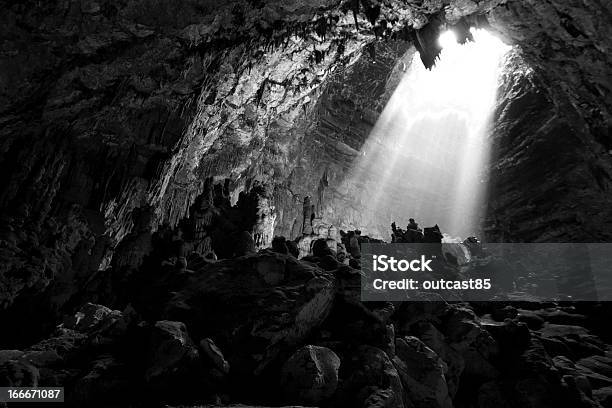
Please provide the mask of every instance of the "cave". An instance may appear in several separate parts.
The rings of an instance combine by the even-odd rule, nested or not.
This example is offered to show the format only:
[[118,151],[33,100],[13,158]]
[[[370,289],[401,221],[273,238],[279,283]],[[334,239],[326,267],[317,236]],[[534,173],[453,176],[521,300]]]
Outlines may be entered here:
[[[0,1],[0,397],[0,405],[57,401],[73,407],[390,407],[395,408],[612,407],[612,331],[609,326],[612,294],[612,76],[612,5],[604,1],[532,0],[183,0]],[[372,251],[418,255],[421,274],[431,260],[436,269],[426,289],[374,293],[367,287]],[[495,290],[483,296],[483,287],[461,286],[484,278]]]

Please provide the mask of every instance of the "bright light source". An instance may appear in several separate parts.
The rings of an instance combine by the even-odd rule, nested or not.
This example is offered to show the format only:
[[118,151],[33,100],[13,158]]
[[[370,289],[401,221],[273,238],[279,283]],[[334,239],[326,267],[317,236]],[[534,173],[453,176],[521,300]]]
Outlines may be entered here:
[[443,48],[435,65],[430,71],[424,67],[417,53],[362,149],[365,154],[356,162],[346,185],[347,189],[359,186],[354,198],[361,211],[354,215],[356,225],[378,225],[395,221],[404,226],[410,216],[420,220],[423,226],[439,224],[444,232],[465,237],[476,233],[481,204],[486,188],[481,171],[488,161],[489,151],[487,128],[494,105],[502,57],[510,48],[484,30],[473,29],[474,41],[459,45],[453,31],[444,32],[439,40]]
[[454,31],[450,30],[443,32],[440,36],[438,40],[439,45],[444,49],[445,48],[449,48],[453,46],[458,44],[457,36],[456,35]]

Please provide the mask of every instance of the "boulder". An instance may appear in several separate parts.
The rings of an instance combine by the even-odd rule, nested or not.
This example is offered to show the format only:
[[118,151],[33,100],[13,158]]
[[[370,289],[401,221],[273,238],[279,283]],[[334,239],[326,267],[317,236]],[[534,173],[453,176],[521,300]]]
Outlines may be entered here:
[[465,361],[462,353],[453,348],[446,339],[444,335],[432,323],[423,323],[419,324],[417,329],[418,337],[442,359],[448,367],[445,376],[450,396],[453,397],[458,389],[460,379],[465,367]]
[[156,322],[153,327],[150,340],[148,362],[145,376],[148,381],[154,380],[163,376],[174,372],[178,366],[182,364],[185,359],[190,359],[197,358],[198,353],[189,337],[185,324],[181,322],[163,320]]
[[121,317],[121,312],[116,310],[112,310],[102,305],[87,303],[81,307],[77,313],[64,319],[64,327],[68,329],[74,330],[85,333],[91,332],[102,327],[103,325],[107,325],[112,321]]
[[612,377],[612,358],[608,356],[593,355],[593,356],[583,358],[576,362],[577,365],[584,367],[594,372],[604,375],[608,377]]
[[351,406],[358,407],[402,408],[408,406],[404,400],[405,392],[398,371],[384,351],[375,347],[364,345],[342,357],[342,365],[340,369],[341,382],[334,399],[334,405],[347,407]]
[[317,257],[321,257],[321,258],[326,256],[329,255],[333,256],[334,254],[332,250],[328,245],[326,240],[324,239],[318,239],[313,242],[312,247],[312,252],[313,256]]
[[338,370],[340,366],[340,359],[333,351],[325,347],[308,345],[295,352],[284,364],[281,373],[281,385],[287,401],[302,404],[319,404],[331,397],[335,392],[338,382]]
[[110,404],[117,404],[125,401],[130,388],[129,374],[125,365],[118,361],[113,356],[107,355],[103,355],[94,361],[86,372],[86,374],[77,381],[71,394],[70,401],[76,404],[91,405],[94,400],[96,405]]
[[0,386],[7,387],[35,387],[39,385],[40,374],[38,368],[26,361],[22,360],[11,360],[0,363]]
[[290,255],[264,250],[259,253],[222,261],[208,265],[201,270],[195,272],[164,306],[163,319],[184,321],[189,327],[194,338],[214,338],[216,344],[222,347],[224,357],[232,368],[232,377],[237,382],[248,385],[242,387],[243,392],[261,393],[271,383],[262,379],[263,385],[254,383],[255,377],[264,372],[272,362],[289,355],[291,349],[303,344],[305,340],[326,318],[332,305],[335,293],[334,277],[313,264],[299,261]]
[[459,351],[465,351],[476,339],[480,334],[482,330],[480,325],[473,311],[466,307],[450,307],[442,318],[442,323],[440,329],[452,347]]
[[600,403],[602,407],[607,408],[608,408],[612,407],[612,386],[608,386],[608,387],[601,388],[597,390],[593,391],[593,395],[594,399]]
[[397,338],[395,342],[396,357],[392,361],[399,374],[408,397],[416,408],[451,408],[453,404],[448,392],[448,388],[445,377],[448,368],[442,359],[430,348],[417,338],[412,336],[408,336],[401,338]]
[[209,361],[213,366],[215,368],[224,374],[228,374],[230,369],[229,363],[225,359],[220,349],[216,345],[211,338],[205,338],[200,341],[200,347],[202,351],[202,355],[204,359]]

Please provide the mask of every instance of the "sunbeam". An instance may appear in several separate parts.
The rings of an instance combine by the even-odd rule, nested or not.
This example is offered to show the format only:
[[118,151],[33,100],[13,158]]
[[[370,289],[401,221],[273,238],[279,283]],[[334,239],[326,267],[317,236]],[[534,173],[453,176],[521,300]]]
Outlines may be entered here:
[[[410,215],[426,224],[438,223],[443,230],[453,235],[465,236],[473,234],[478,230],[478,214],[486,189],[483,177],[483,169],[488,157],[487,128],[495,101],[501,59],[510,48],[486,31],[471,29],[475,41],[460,45],[452,31],[443,33],[439,41],[443,48],[435,67],[427,70],[415,53],[412,63],[380,117],[363,148],[361,157],[351,173],[353,178],[362,182],[361,201],[365,213],[381,222],[397,221],[404,224]],[[378,176],[371,178],[373,172]]]

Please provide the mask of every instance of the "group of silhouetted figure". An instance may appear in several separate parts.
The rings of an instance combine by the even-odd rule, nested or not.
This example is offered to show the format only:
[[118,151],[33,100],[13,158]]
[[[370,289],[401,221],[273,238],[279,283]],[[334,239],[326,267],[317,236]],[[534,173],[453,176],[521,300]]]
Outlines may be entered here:
[[397,227],[395,222],[391,223],[392,233],[392,243],[441,243],[443,236],[438,225],[431,227],[427,227],[423,229],[420,228],[413,218],[410,218],[406,230]]

